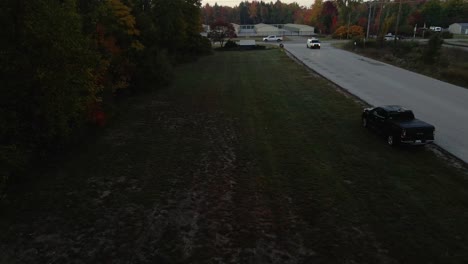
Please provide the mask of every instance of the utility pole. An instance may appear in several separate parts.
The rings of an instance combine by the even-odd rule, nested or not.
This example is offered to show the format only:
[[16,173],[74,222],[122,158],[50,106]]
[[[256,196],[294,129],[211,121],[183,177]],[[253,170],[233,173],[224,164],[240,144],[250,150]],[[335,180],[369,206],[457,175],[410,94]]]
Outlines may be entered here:
[[349,11],[348,15],[348,19],[347,34],[347,39],[349,39],[349,35],[350,21],[351,12]]
[[400,17],[402,2],[402,0],[399,1],[399,6],[397,15],[397,19],[395,29],[394,43],[396,44],[397,40],[398,33],[398,29]]
[[369,13],[368,17],[367,26],[366,39],[370,38],[369,37],[369,33],[370,23],[371,18],[372,6],[372,2],[369,2]]

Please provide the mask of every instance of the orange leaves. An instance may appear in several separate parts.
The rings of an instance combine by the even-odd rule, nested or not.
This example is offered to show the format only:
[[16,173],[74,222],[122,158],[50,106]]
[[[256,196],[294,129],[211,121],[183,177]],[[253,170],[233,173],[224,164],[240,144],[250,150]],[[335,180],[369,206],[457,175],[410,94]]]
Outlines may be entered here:
[[364,35],[364,30],[362,26],[354,25],[350,27],[350,35],[353,37],[363,37]]
[[334,32],[333,36],[336,38],[346,38],[347,36],[347,27],[345,26],[341,26]]
[[349,27],[349,31],[348,33],[348,28],[347,26],[343,26],[339,27],[334,33],[333,36],[335,38],[346,38],[349,36],[350,38],[357,37],[362,37],[364,36],[364,32],[363,27],[357,25],[353,25]]

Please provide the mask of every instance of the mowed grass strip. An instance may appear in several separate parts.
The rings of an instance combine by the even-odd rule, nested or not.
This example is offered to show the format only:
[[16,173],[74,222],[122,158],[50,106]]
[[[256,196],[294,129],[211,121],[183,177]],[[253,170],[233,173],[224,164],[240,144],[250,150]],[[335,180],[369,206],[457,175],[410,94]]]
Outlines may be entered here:
[[251,171],[251,180],[261,185],[265,196],[275,205],[275,197],[285,196],[291,198],[294,209],[306,223],[302,232],[306,246],[326,256],[323,260],[334,261],[355,260],[374,263],[387,259],[407,263],[460,263],[468,260],[468,185],[466,171],[454,169],[431,152],[423,148],[389,148],[382,138],[360,127],[361,106],[337,91],[330,83],[312,74],[294,62],[278,49],[255,52],[220,52],[194,63],[180,67],[176,82],[170,90],[171,97],[178,98],[180,104],[202,112],[219,111],[235,120],[240,143],[239,150],[240,158],[253,160],[257,167]]

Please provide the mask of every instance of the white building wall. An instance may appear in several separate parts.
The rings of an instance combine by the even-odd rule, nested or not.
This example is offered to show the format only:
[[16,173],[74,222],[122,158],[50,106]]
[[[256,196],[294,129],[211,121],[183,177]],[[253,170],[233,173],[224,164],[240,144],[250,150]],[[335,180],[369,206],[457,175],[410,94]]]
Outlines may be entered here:
[[461,32],[462,28],[461,30],[461,25],[457,23],[453,23],[455,24],[451,24],[448,29],[450,33],[455,34],[459,34],[463,33]]

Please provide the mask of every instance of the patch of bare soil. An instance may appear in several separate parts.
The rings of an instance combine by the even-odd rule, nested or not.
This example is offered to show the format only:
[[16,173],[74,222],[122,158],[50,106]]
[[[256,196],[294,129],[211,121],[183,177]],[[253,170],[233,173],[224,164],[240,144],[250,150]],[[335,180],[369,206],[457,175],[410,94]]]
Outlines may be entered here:
[[166,100],[154,100],[146,104],[140,104],[127,114],[121,122],[108,129],[96,144],[92,146],[40,176],[47,180],[25,189],[18,188],[7,195],[0,207],[2,213],[0,243],[0,263],[300,263],[315,256],[315,251],[304,246],[303,224],[291,205],[291,199],[280,193],[271,196],[265,189],[254,161],[241,155],[235,121],[221,113],[188,113]]

